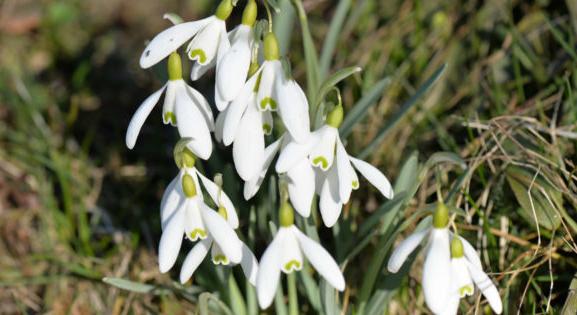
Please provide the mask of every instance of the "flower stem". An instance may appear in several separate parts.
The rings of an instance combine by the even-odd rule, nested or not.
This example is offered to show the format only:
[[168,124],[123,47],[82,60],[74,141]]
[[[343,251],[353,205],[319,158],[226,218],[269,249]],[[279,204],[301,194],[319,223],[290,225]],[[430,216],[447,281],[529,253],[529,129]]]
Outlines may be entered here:
[[289,306],[289,315],[297,315],[299,314],[298,305],[298,301],[296,285],[296,272],[291,272],[293,273],[288,274],[287,278],[288,282],[288,286]]

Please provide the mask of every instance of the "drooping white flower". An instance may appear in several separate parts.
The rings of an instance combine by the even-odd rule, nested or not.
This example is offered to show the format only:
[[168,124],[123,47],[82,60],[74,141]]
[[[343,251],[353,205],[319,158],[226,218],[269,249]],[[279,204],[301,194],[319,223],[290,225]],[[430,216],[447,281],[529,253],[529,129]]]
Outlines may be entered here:
[[253,77],[257,77],[256,98],[257,105],[261,111],[278,111],[280,118],[293,139],[297,142],[305,142],[310,133],[309,108],[307,99],[301,87],[292,79],[286,78],[279,56],[279,50],[277,41],[275,36],[271,31],[264,36],[264,61]]
[[420,245],[424,238],[428,236],[426,248],[425,260],[422,275],[422,284],[426,305],[435,313],[443,312],[451,295],[451,264],[450,241],[450,233],[448,227],[448,210],[443,203],[439,203],[433,217],[433,226],[422,231],[414,233],[402,242],[399,245],[393,252],[388,262],[387,268],[389,272],[396,273],[401,267],[409,255]]
[[231,44],[230,49],[223,53],[217,64],[216,72],[215,97],[215,102],[219,111],[223,111],[231,101],[232,101],[239,95],[248,75],[254,43],[253,26],[256,20],[257,12],[257,6],[255,0],[249,0],[244,10],[241,24],[231,31],[230,40]]
[[313,166],[318,168],[323,172],[316,172],[320,199],[320,209],[324,224],[328,227],[333,226],[340,215],[343,205],[349,201],[352,190],[359,188],[359,182],[356,172],[357,170],[387,198],[393,198],[393,190],[389,181],[378,169],[366,162],[348,155],[339,135],[338,128],[343,118],[343,111],[342,106],[338,106],[329,113],[326,124],[312,133],[306,141],[301,143],[293,142],[289,143],[283,148],[276,165],[276,172],[281,173],[287,172],[304,158],[308,159]]
[[[238,218],[232,202],[216,184],[205,177],[194,167],[194,158],[191,152],[185,149],[183,155],[183,166],[179,174],[169,185],[163,196],[161,203],[161,224],[163,230],[159,245],[159,268],[162,273],[171,269],[177,259],[184,235],[191,241],[203,240],[210,236],[211,240],[215,242],[221,252],[233,263],[240,263],[243,256],[241,242],[233,229],[238,228]],[[226,219],[204,203],[199,177],[205,190],[214,202],[219,204],[227,213]]]
[[[301,216],[306,217],[310,216],[311,206],[315,192],[315,173],[311,165],[304,156],[292,166],[286,173],[288,181],[288,192],[289,198],[295,209]],[[264,152],[264,159],[261,170],[251,178],[245,182],[244,189],[244,196],[245,200],[251,199],[258,191],[265,177],[269,167],[279,150],[283,147],[292,142],[292,137],[286,133],[267,147]]]
[[328,252],[319,244],[308,237],[297,228],[294,224],[294,215],[292,207],[285,201],[280,210],[280,227],[272,242],[265,251],[260,261],[260,265],[256,285],[258,301],[261,308],[266,308],[271,304],[279,283],[281,271],[287,274],[297,270],[301,270],[303,266],[303,255],[324,279],[332,286],[339,291],[343,291],[345,287],[345,283],[344,278],[337,264]]
[[232,0],[223,0],[218,7],[214,15],[200,20],[178,24],[167,29],[155,36],[145,49],[140,59],[140,66],[145,69],[155,65],[192,38],[186,50],[190,59],[197,62],[193,65],[191,73],[192,80],[196,80],[209,69],[215,65],[219,54],[222,56],[230,46],[230,44],[226,30],[225,20],[230,16],[233,8]]
[[465,240],[458,236],[453,236],[451,244],[451,289],[449,298],[444,310],[439,314],[444,315],[456,315],[458,311],[459,302],[461,298],[474,294],[474,285],[478,287],[489,303],[491,307],[496,314],[501,314],[502,310],[502,302],[497,289],[495,285],[483,270],[479,258],[474,250],[471,253],[472,246]]
[[187,145],[193,153],[202,159],[208,159],[212,152],[212,141],[209,133],[214,129],[214,122],[210,106],[205,98],[197,91],[188,85],[182,78],[182,69],[180,55],[174,51],[169,57],[168,66],[169,81],[160,89],[147,98],[139,107],[132,117],[127,130],[126,137],[126,144],[129,149],[133,148],[136,142],[141,129],[146,119],[160,98],[164,91],[166,91],[164,98],[163,111],[163,122],[177,127],[181,138],[190,138],[191,140]]

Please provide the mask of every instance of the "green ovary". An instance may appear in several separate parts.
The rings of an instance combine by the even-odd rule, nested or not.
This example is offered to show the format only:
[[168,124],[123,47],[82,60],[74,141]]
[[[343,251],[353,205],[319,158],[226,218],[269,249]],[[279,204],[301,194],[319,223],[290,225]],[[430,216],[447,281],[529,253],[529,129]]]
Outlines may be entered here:
[[228,259],[225,255],[219,254],[215,256],[214,256],[212,260],[214,264],[219,265],[217,264],[227,265],[229,264],[229,260]]
[[171,124],[171,125],[175,126],[176,124],[176,117],[174,113],[172,112],[168,112],[164,113],[164,123],[166,124],[170,122]]
[[469,296],[473,294],[473,287],[469,285],[462,287],[459,290],[460,297],[464,297],[465,295],[469,295]]
[[300,262],[295,260],[292,260],[290,261],[284,265],[284,270],[288,273],[289,273],[295,270],[300,270],[301,268],[301,264]]
[[267,109],[267,105],[272,110],[276,110],[277,108],[277,104],[275,100],[273,98],[269,97],[266,97],[261,100],[260,105],[261,109],[263,110]]
[[[322,169],[327,169],[328,167],[328,162],[326,158],[322,156],[319,156],[313,159],[313,163],[315,166],[319,166],[320,165]],[[353,184],[354,186],[354,181]],[[358,186],[358,183],[357,184]]]
[[195,58],[199,58],[197,59],[199,63],[203,64],[205,63],[207,58],[205,52],[201,49],[194,49],[189,52],[189,58],[192,60],[194,60]]
[[359,187],[359,182],[357,180],[353,180],[352,183],[352,188],[354,189],[358,189]]
[[265,123],[262,127],[263,127],[263,129],[264,133],[268,135],[269,134],[272,132],[272,128],[271,125]]
[[193,240],[195,240],[199,238],[202,239],[206,238],[207,234],[205,230],[199,228],[195,228],[190,234],[190,238]]

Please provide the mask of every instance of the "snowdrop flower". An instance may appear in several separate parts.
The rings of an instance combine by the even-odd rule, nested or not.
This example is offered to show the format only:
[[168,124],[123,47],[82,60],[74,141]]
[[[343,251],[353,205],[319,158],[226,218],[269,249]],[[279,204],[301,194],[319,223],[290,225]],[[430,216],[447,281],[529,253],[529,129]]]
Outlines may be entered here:
[[160,98],[162,94],[166,91],[164,98],[163,111],[163,122],[177,127],[181,138],[191,138],[188,147],[199,157],[203,159],[208,159],[212,152],[212,141],[210,135],[210,131],[214,129],[214,123],[210,106],[204,97],[197,91],[188,85],[182,78],[182,68],[180,55],[174,51],[170,56],[168,62],[168,73],[169,81],[160,89],[148,97],[139,107],[131,119],[126,134],[126,144],[129,149],[133,148],[136,142],[141,129],[145,121]]
[[[288,192],[289,198],[295,209],[302,217],[309,217],[311,210],[311,206],[315,192],[315,173],[311,165],[306,158],[302,158],[293,165],[286,173],[288,181]],[[262,167],[258,173],[244,183],[244,196],[245,200],[251,199],[258,191],[274,158],[280,149],[293,141],[290,135],[286,133],[264,150]]]
[[227,34],[225,21],[231,14],[233,7],[232,0],[223,0],[218,7],[214,15],[200,20],[178,24],[163,31],[154,37],[152,41],[148,44],[140,58],[140,66],[145,69],[155,65],[192,38],[186,50],[187,54],[191,60],[196,61],[192,69],[191,76],[192,80],[196,80],[216,64],[218,54],[223,54],[231,46]]
[[328,252],[320,245],[301,232],[294,224],[294,213],[292,208],[286,201],[281,205],[280,214],[280,227],[272,242],[265,251],[261,259],[259,270],[257,276],[256,288],[259,304],[262,309],[266,308],[271,304],[279,283],[280,275],[281,271],[287,274],[297,270],[301,270],[303,266],[303,254],[322,277],[331,285],[339,291],[343,291],[345,287],[345,283],[344,278],[337,264]]
[[407,258],[421,243],[424,238],[428,236],[425,260],[422,275],[422,285],[426,303],[431,310],[435,313],[441,313],[445,308],[449,300],[451,288],[451,268],[450,235],[448,226],[449,220],[449,214],[446,206],[440,202],[437,207],[433,216],[433,227],[413,234],[403,241],[393,252],[388,262],[387,268],[389,272],[396,273],[401,267]]
[[292,79],[286,78],[284,72],[279,56],[279,49],[276,37],[271,31],[264,36],[263,52],[265,60],[260,68],[253,76],[257,76],[256,97],[256,101],[260,110],[263,111],[267,110],[278,111],[280,117],[287,130],[296,142],[301,142],[306,141],[310,133],[309,111],[309,107],[307,99],[301,87]]
[[[159,245],[159,270],[164,273],[171,269],[177,258],[183,239],[183,234],[191,241],[204,240],[210,238],[218,247],[218,252],[222,252],[229,262],[236,263],[241,262],[243,256],[242,243],[234,231],[238,226],[238,218],[232,203],[216,184],[205,177],[194,167],[195,161],[194,155],[186,148],[182,153],[182,168],[178,175],[169,185],[163,196],[161,203],[161,222],[163,230]],[[200,185],[199,178],[208,194],[215,203],[219,204],[226,212],[226,219],[204,203],[202,190]]]
[[276,165],[276,172],[281,173],[289,171],[304,158],[308,158],[311,164],[323,172],[317,172],[318,189],[320,197],[320,209],[324,224],[328,227],[333,226],[340,215],[343,205],[349,201],[352,190],[359,188],[359,182],[356,172],[357,170],[387,198],[393,198],[393,190],[389,181],[378,169],[366,162],[348,155],[339,136],[338,128],[343,121],[343,108],[339,104],[328,114],[325,125],[312,133],[304,143],[291,142],[282,150]]
[[242,20],[241,24],[232,31],[230,36],[231,42],[231,46],[222,56],[217,63],[216,69],[215,102],[219,111],[223,111],[227,106],[229,102],[233,101],[242,89],[249,71],[252,52],[254,46],[253,31],[253,26],[255,23],[257,15],[257,3],[253,0],[249,0],[243,12]]
[[473,283],[479,288],[488,301],[491,307],[496,314],[501,314],[502,310],[502,302],[497,289],[493,283],[482,269],[481,263],[479,258],[475,252],[465,250],[472,247],[467,241],[458,236],[454,236],[451,243],[451,278],[452,282],[451,289],[451,294],[442,315],[457,315],[460,298],[474,294],[474,287]]
[[[180,271],[180,282],[183,284],[187,282],[201,263],[205,258],[209,250],[211,251],[211,259],[214,265],[230,265],[231,261],[209,234],[206,238],[197,243],[190,251],[186,257]],[[258,261],[250,249],[245,243],[241,242],[242,246],[242,257],[240,263],[242,269],[245,275],[251,284],[256,285],[256,277],[258,270]],[[226,220],[228,216],[226,209],[222,206],[219,206],[218,213]]]

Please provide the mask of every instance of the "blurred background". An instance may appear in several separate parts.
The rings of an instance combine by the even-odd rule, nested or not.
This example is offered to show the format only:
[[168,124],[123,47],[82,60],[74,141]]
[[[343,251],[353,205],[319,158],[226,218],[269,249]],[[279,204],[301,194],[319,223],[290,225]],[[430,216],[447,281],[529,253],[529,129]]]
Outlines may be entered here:
[[[364,71],[339,83],[346,111],[363,99],[369,111],[348,137],[348,151],[363,156],[395,182],[409,159],[421,167],[438,163],[414,178],[420,184],[404,203],[394,222],[401,223],[434,200],[438,186],[445,193],[454,190],[453,206],[468,213],[458,225],[481,252],[485,267],[500,288],[507,314],[575,314],[577,281],[573,282],[577,265],[575,237],[577,212],[576,160],[577,84],[577,2],[573,0],[500,1],[458,0],[445,1],[303,0],[312,37],[320,58],[321,78],[346,66],[360,65]],[[170,25],[161,15],[171,11],[190,21],[210,15],[218,3],[206,0],[105,0],[0,0],[0,314],[183,314],[196,312],[198,292],[222,292],[223,277],[206,261],[191,285],[176,288],[177,270],[165,275],[158,272],[156,252],[160,232],[159,203],[164,189],[177,171],[171,155],[178,136],[174,129],[162,125],[160,109],[155,109],[146,123],[132,152],[124,144],[125,129],[135,108],[166,79],[164,64],[147,71],[140,69],[137,62],[147,40]],[[380,235],[391,241],[414,230],[413,223],[403,231],[362,235],[366,241],[344,271],[350,288],[343,298],[343,313],[350,313],[362,297],[386,291],[377,314],[424,314],[428,312],[418,291],[419,269],[405,270],[408,276],[392,281],[380,265],[374,262],[374,253],[381,250]],[[342,262],[360,241],[359,234],[378,228],[361,228],[368,219],[378,220],[384,199],[366,181],[345,208],[340,232],[318,227],[323,244]],[[249,236],[259,258],[269,238],[266,221],[257,214],[259,229],[246,231],[256,207],[242,200],[240,180],[234,173],[230,151],[220,147],[202,167],[209,177],[220,171],[225,174],[225,190],[237,203],[241,216],[241,231]],[[293,11],[286,9],[277,24],[283,48],[292,63],[294,77],[305,87],[307,75],[300,24]],[[102,277],[117,277],[169,289],[143,294],[119,289],[102,282]],[[214,76],[212,72],[191,85],[212,99]],[[323,44],[335,15],[343,20],[332,49]],[[367,268],[377,266],[376,286],[364,287],[361,278]],[[435,83],[423,94],[419,88],[445,63],[447,67]],[[465,169],[443,161],[450,158],[438,152],[450,152],[467,164]],[[470,314],[484,309],[477,298],[464,301]],[[301,313],[317,314],[315,305],[303,302]],[[241,10],[237,9],[228,23],[230,28],[239,23]],[[255,202],[257,211],[266,206],[266,193]],[[305,302],[308,288],[299,285],[300,295]],[[218,295],[227,305],[232,299],[226,292]],[[266,18],[261,5],[259,17]]]

